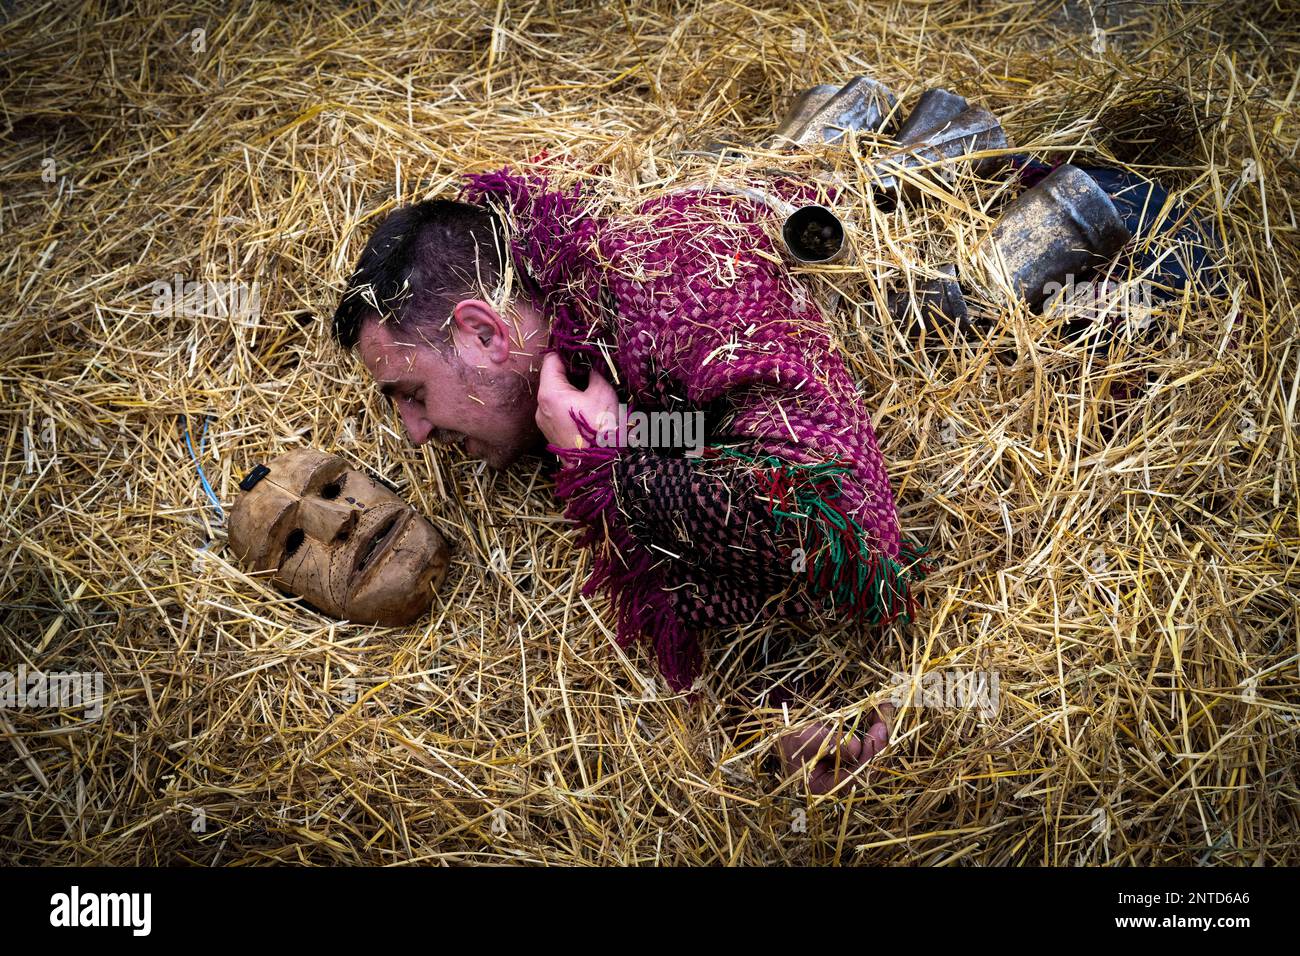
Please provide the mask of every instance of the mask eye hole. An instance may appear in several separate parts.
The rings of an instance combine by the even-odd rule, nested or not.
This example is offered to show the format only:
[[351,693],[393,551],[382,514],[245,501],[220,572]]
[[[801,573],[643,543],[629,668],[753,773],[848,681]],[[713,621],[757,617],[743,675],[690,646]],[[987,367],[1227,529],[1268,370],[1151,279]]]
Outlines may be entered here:
[[338,497],[341,493],[343,486],[343,479],[330,482],[320,489],[320,497],[327,500],[332,500]]
[[301,546],[305,539],[305,532],[301,529],[296,529],[287,536],[283,558],[291,557]]

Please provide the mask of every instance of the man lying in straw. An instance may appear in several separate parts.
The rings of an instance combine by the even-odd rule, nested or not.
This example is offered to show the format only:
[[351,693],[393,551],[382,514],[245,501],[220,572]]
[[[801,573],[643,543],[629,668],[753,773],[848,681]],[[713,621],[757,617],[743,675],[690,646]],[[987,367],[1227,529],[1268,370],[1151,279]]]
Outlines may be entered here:
[[[702,663],[697,637],[706,628],[824,610],[880,626],[914,612],[913,582],[926,574],[917,546],[901,538],[889,480],[855,382],[831,347],[823,317],[782,265],[752,203],[741,196],[698,191],[667,194],[623,215],[602,214],[589,186],[563,164],[545,160],[469,177],[460,201],[436,200],[398,209],[380,224],[364,250],[332,323],[337,342],[357,349],[365,366],[396,407],[414,444],[441,439],[496,467],[506,467],[545,438],[560,464],[555,489],[595,557],[586,593],[605,588],[616,609],[619,642],[649,641],[666,682],[679,692],[690,687]],[[874,714],[866,733],[842,739],[830,724],[789,734],[779,749],[788,773],[808,764],[810,788],[821,792],[853,779],[889,739],[883,714]]]

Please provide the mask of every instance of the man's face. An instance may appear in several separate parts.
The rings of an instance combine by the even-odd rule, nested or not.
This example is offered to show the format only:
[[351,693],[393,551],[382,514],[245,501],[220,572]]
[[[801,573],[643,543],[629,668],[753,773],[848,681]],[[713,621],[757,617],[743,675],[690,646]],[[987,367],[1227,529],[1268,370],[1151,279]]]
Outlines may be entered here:
[[[417,446],[433,439],[443,443],[460,445],[469,456],[482,459],[492,468],[503,468],[539,445],[542,437],[536,425],[536,377],[531,368],[532,349],[507,346],[495,352],[475,337],[468,348],[456,341],[437,348],[416,330],[401,330],[372,318],[363,324],[356,349],[373,378],[398,411],[409,439]],[[493,357],[504,353],[503,361]]]

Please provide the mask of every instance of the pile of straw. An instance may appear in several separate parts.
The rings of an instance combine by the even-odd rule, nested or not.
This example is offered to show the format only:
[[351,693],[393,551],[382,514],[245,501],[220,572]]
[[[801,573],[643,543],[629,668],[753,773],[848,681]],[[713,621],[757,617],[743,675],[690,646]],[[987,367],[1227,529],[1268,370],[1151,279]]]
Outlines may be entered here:
[[[3,423],[0,669],[103,673],[105,702],[98,720],[79,709],[0,709],[0,861],[16,863],[609,863],[1240,864],[1297,862],[1297,312],[1297,25],[1275,2],[1158,4],[991,2],[588,4],[573,0],[443,3],[205,7],[141,3],[108,15],[97,2],[9,8],[2,45]],[[589,567],[536,462],[499,475],[443,449],[409,447],[357,362],[327,341],[326,319],[373,223],[396,205],[453,191],[460,176],[548,150],[606,162],[610,194],[633,197],[722,169],[675,153],[726,134],[756,142],[797,88],[861,73],[879,77],[909,105],[924,87],[943,84],[1002,116],[1013,144],[1049,160],[1121,164],[1157,177],[1223,232],[1232,279],[1224,295],[1193,288],[1105,353],[1090,352],[989,284],[971,291],[997,318],[992,337],[963,344],[930,329],[922,342],[883,312],[884,291],[969,254],[1009,187],[967,180],[886,213],[863,192],[847,197],[858,264],[807,271],[810,291],[833,300],[836,337],[874,415],[906,531],[929,545],[940,568],[924,585],[918,620],[878,636],[795,625],[797,656],[829,662],[835,677],[815,704],[785,714],[748,707],[758,681],[737,669],[738,643],[767,637],[761,628],[714,636],[697,699],[669,697],[646,654],[614,647],[607,605],[577,593]],[[241,572],[226,549],[222,517],[250,465],[302,443],[333,450],[390,480],[456,544],[456,562],[428,620],[391,630],[330,622]],[[892,674],[996,673],[1001,696],[994,711],[905,706],[869,786],[849,798],[810,800],[765,769],[779,730],[829,713],[850,723],[890,694]],[[862,136],[853,151],[809,156],[849,172],[873,144]],[[202,300],[164,301],[177,274]]]

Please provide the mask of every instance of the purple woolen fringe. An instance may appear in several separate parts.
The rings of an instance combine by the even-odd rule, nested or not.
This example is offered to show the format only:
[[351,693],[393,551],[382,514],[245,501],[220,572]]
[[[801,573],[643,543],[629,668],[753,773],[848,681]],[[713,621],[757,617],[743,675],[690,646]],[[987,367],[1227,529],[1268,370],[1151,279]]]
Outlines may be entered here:
[[578,414],[573,417],[587,444],[581,450],[550,445],[547,449],[559,457],[562,465],[556,477],[555,495],[566,502],[565,517],[584,525],[579,542],[593,554],[593,571],[581,592],[588,598],[606,586],[616,615],[616,643],[625,648],[643,635],[649,639],[663,677],[675,692],[687,692],[699,671],[703,657],[697,640],[683,625],[662,582],[658,560],[632,537],[617,506],[612,468],[619,449],[597,446],[593,429]]
[[569,191],[547,189],[549,181],[546,177],[511,173],[507,167],[491,172],[467,175],[462,197],[464,201],[480,204],[492,203],[504,213],[527,217],[510,230],[509,242],[512,260],[528,298],[537,310],[551,318],[551,347],[566,356],[582,354],[595,361],[602,353],[590,339],[593,324],[577,312],[581,304],[600,302],[600,286],[591,281],[591,251],[597,235],[597,225],[585,208],[581,183],[575,183]]

